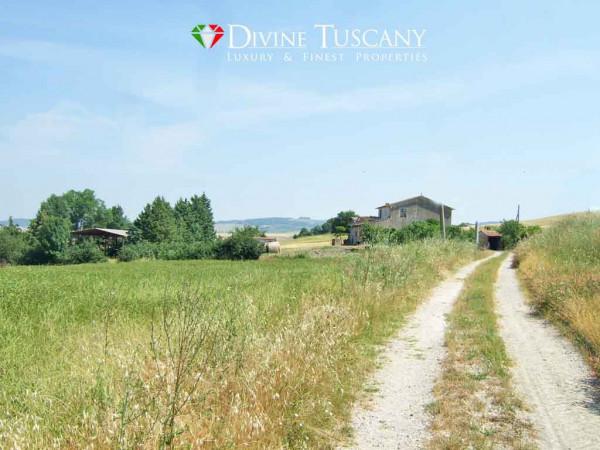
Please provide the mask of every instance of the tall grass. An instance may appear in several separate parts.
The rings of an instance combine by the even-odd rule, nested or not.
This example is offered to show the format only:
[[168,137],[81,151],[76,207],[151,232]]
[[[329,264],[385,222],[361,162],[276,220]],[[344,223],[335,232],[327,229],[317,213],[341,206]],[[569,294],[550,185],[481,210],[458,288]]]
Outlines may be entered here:
[[330,446],[345,432],[350,406],[373,363],[377,345],[397,329],[403,319],[443,274],[474,257],[471,246],[461,243],[432,241],[332,258],[275,258],[254,262],[200,261],[153,261],[69,267],[5,267],[0,273],[0,448],[198,448],[309,448]]
[[531,295],[531,300],[537,309],[551,319],[563,325],[562,329],[574,339],[588,355],[595,370],[600,374],[600,213],[587,213],[570,217],[552,226],[520,245],[517,250],[517,259],[520,274]]

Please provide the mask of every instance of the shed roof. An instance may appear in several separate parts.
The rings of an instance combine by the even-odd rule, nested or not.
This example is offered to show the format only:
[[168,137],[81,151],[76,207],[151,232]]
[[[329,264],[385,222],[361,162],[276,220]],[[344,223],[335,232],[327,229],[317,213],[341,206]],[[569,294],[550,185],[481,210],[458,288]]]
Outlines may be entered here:
[[371,223],[376,222],[378,221],[378,217],[374,216],[356,216],[351,224],[351,226],[360,226],[364,224],[365,223]]
[[482,233],[488,237],[502,237],[502,234],[494,230],[488,229],[482,229],[478,232]]
[[[442,204],[422,195],[421,195],[407,199],[391,203],[387,203],[375,209],[381,209],[387,207],[392,207],[392,208],[396,207],[407,206],[415,204],[418,204],[423,206],[428,204],[429,205],[441,206]],[[453,210],[455,209],[445,204],[444,205],[445,209]]]
[[88,228],[90,229],[85,229],[73,231],[72,234],[80,236],[87,236],[110,237],[115,237],[128,238],[128,231],[126,230],[115,229],[99,228]]

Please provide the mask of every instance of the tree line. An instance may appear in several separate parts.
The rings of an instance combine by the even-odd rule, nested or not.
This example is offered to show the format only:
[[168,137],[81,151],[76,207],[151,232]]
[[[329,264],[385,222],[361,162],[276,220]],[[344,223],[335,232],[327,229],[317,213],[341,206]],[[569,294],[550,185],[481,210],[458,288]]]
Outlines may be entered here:
[[[255,239],[260,234],[258,229],[249,227],[236,231],[227,239],[219,240],[215,231],[213,214],[210,200],[205,194],[179,199],[173,206],[160,195],[148,203],[132,223],[119,205],[107,207],[104,201],[96,197],[94,190],[86,189],[81,191],[71,190],[61,195],[52,195],[43,201],[28,231],[22,231],[9,220],[9,226],[0,228],[0,261],[12,264],[66,264],[105,261],[107,256],[116,257],[125,262],[141,258],[172,259],[226,258],[233,259],[257,259],[263,251],[263,245]],[[97,238],[73,239],[72,231],[87,228],[103,228],[127,230],[129,236],[126,242],[104,242]]]
[[294,239],[301,237],[326,234],[332,233],[338,235],[342,235],[347,234],[354,219],[357,215],[353,210],[349,210],[347,211],[340,211],[336,216],[329,219],[322,224],[309,229],[303,227],[298,233],[293,236]]

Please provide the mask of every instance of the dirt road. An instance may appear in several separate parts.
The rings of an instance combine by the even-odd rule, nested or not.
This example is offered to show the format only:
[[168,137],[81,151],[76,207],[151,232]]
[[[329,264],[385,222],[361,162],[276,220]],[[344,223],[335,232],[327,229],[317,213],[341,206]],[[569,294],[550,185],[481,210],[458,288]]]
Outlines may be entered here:
[[537,429],[539,437],[539,444],[542,449],[600,449],[600,387],[576,349],[560,335],[555,328],[543,320],[532,315],[519,286],[515,270],[511,268],[512,257],[502,263],[498,279],[496,294],[498,309],[500,316],[500,330],[510,356],[514,363],[513,373],[515,388],[531,409],[530,418]]
[[427,430],[430,420],[426,407],[433,399],[432,389],[439,372],[441,363],[445,355],[444,340],[446,325],[446,314],[449,313],[463,286],[464,280],[484,259],[465,266],[449,279],[438,286],[409,320],[394,340],[390,342],[382,358],[382,366],[375,374],[372,383],[379,389],[367,406],[357,406],[354,412],[352,421],[355,432],[355,449],[400,449],[405,450],[422,448],[428,437]]

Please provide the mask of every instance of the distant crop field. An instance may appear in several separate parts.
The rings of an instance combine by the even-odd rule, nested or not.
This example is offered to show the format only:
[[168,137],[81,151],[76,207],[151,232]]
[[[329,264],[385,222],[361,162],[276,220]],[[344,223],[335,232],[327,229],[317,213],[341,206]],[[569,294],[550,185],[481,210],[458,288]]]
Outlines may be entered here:
[[600,374],[600,213],[582,213],[565,217],[552,224],[541,233],[523,242],[517,249],[520,273],[523,280],[529,291],[532,302],[539,310],[561,325],[563,330],[573,338],[588,355],[595,370]]
[[350,405],[373,363],[376,345],[389,336],[443,274],[474,257],[472,247],[463,243],[433,241],[330,258],[280,257],[250,262],[206,261],[152,261],[74,266],[0,267],[0,448],[181,448],[240,448],[322,447],[332,444],[346,428]]
[[281,243],[282,251],[290,251],[307,250],[326,247],[330,247],[331,243],[334,238],[334,234],[324,234],[322,235],[308,236],[295,239],[290,237],[286,238],[279,238]]

